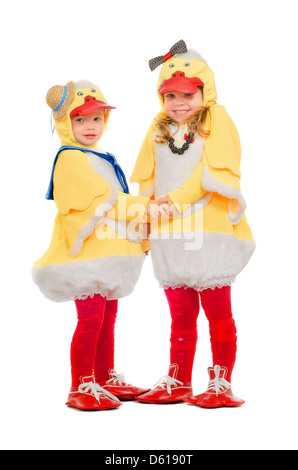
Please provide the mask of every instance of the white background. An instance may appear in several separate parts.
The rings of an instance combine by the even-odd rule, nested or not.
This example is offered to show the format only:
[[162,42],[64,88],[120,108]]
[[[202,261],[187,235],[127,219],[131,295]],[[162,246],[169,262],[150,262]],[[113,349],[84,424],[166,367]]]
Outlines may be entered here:
[[[196,449],[297,449],[297,276],[297,44],[295,1],[256,0],[244,1],[131,1],[59,1],[43,2],[29,0],[6,3],[1,14],[1,184],[1,312],[0,341],[1,449],[84,449],[139,449]],[[50,86],[84,78],[93,81],[102,89],[109,102],[118,108],[112,112],[109,129],[99,145],[116,155],[127,176],[131,174],[140,146],[152,118],[159,110],[155,87],[159,71],[150,72],[148,59],[165,54],[180,38],[203,55],[215,73],[219,103],[224,105],[237,126],[242,141],[242,191],[248,203],[247,216],[257,243],[257,249],[251,261],[233,287],[233,309],[238,329],[238,353],[233,382],[234,393],[247,401],[243,407],[235,409],[204,410],[187,404],[167,405],[145,405],[135,402],[125,403],[120,409],[95,413],[78,412],[65,406],[70,384],[69,348],[76,323],[75,307],[72,302],[56,304],[44,298],[32,281],[30,272],[32,264],[48,247],[56,210],[54,204],[44,199],[55,154],[60,143],[56,135],[51,138],[50,111],[44,99]],[[169,356],[169,313],[164,295],[154,279],[149,256],[133,295],[120,301],[116,335],[116,368],[136,385],[150,387],[167,371]],[[202,311],[199,320],[199,338],[193,380],[195,394],[203,392],[208,384],[207,367],[212,365],[207,321]],[[137,187],[131,184],[131,193],[137,194]]]

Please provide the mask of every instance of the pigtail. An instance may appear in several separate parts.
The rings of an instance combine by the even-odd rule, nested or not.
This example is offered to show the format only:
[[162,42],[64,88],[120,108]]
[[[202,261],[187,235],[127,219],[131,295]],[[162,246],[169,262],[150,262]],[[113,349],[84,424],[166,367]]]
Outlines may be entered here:
[[207,138],[210,134],[210,130],[206,129],[205,126],[210,111],[209,107],[202,107],[199,112],[190,119],[187,123],[187,124],[189,131],[190,136],[192,137],[196,134],[203,138]]

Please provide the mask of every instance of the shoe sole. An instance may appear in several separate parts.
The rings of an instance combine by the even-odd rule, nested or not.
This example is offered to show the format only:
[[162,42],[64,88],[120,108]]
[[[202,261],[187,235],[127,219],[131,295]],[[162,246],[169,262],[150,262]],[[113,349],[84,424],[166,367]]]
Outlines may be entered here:
[[134,396],[122,396],[116,395],[118,396],[114,395],[121,401],[131,401],[136,400],[136,397]]
[[[143,395],[141,394],[139,395],[114,395],[121,401],[130,401],[137,400],[140,395]],[[145,393],[147,393],[146,391]]]
[[200,407],[200,408],[213,409],[225,407],[230,408],[243,406],[242,405],[246,403],[245,402],[236,404],[223,404],[213,405],[207,406],[209,405],[204,405],[194,402],[196,401],[191,401],[185,400],[183,401],[193,405]]
[[183,402],[182,398],[181,400],[168,401],[156,400],[142,400],[137,397],[137,398],[135,399],[141,403],[150,404],[173,404]]
[[76,405],[70,403],[66,403],[66,407],[67,406],[71,408],[78,409],[84,411],[100,411],[113,409],[120,408],[118,407],[122,405],[120,405],[101,407],[103,408],[94,408],[80,407]]

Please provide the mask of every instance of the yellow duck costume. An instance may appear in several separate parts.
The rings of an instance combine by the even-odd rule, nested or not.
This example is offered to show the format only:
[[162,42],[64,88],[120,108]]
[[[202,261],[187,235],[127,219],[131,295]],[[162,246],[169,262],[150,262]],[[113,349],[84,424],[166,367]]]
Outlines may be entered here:
[[[33,271],[33,279],[45,296],[49,299],[57,302],[75,300],[78,322],[71,342],[71,369],[72,383],[67,402],[67,406],[85,410],[105,410],[121,406],[120,400],[131,400],[146,390],[127,383],[123,375],[114,371],[114,331],[118,307],[118,299],[131,293],[139,277],[145,257],[138,226],[143,220],[149,198],[130,196],[124,173],[112,154],[99,149],[95,145],[85,146],[76,141],[73,133],[71,117],[78,116],[85,129],[100,129],[94,124],[103,116],[106,129],[111,108],[98,87],[87,81],[70,82],[65,86],[52,86],[47,95],[47,102],[52,109],[57,132],[62,144],[55,159],[50,183],[46,198],[54,200],[58,210],[54,225],[51,243],[47,251],[35,264]],[[89,114],[89,120],[84,121],[84,116]],[[97,112],[104,109],[104,113]]]
[[[59,110],[54,112],[56,131],[61,140],[62,147],[66,148],[59,154],[53,174],[53,197],[58,210],[54,225],[51,243],[47,251],[35,264],[33,271],[33,279],[45,296],[51,300],[59,302],[84,298],[98,293],[108,299],[117,299],[128,295],[132,292],[140,274],[145,256],[140,239],[129,223],[137,216],[142,220],[149,198],[132,196],[125,194],[113,167],[108,161],[92,153],[96,146],[85,147],[77,142],[73,135],[70,115],[73,110],[84,104],[84,100],[87,95],[97,100],[108,103],[99,88],[85,81],[75,83],[69,82],[66,87],[68,92],[63,116]],[[53,87],[48,93],[48,103],[55,92],[57,87]],[[107,127],[109,111],[104,125]],[[111,154],[101,151],[109,158]],[[76,151],[76,146],[83,149]]]
[[[183,71],[188,78],[198,77],[204,84],[203,105],[210,109],[205,128],[211,132],[206,139],[197,136],[184,155],[178,156],[173,154],[168,146],[155,143],[155,138],[158,133],[155,120],[151,124],[140,151],[130,182],[137,182],[140,189],[138,194],[156,199],[168,195],[180,212],[182,216],[169,221],[162,219],[161,223],[152,225],[150,240],[153,266],[156,277],[162,287],[188,286],[200,291],[210,287],[230,285],[249,260],[255,248],[253,237],[245,216],[246,203],[240,189],[240,170],[241,148],[238,133],[234,124],[223,106],[216,104],[217,96],[213,73],[202,57],[194,51],[190,50],[165,61],[162,66],[157,85],[157,93],[161,84],[170,79],[176,71]],[[178,237],[182,227],[189,227],[188,231],[197,231],[201,237],[201,246],[198,250],[185,249],[185,237]],[[182,136],[188,130],[181,126],[178,130],[173,126],[173,134],[181,148],[184,142]],[[158,93],[161,104],[161,111],[155,118],[165,116],[162,95]],[[198,220],[200,220],[200,228],[198,232]]]
[[[148,131],[141,149],[130,181],[139,183],[141,195],[155,199],[170,198],[177,209],[174,218],[163,217],[157,222],[151,224],[150,244],[154,273],[160,285],[165,291],[171,316],[170,361],[169,373],[161,379],[155,387],[137,398],[141,402],[158,404],[187,401],[202,407],[240,406],[244,401],[233,396],[230,381],[236,357],[237,341],[236,328],[231,309],[231,284],[249,260],[255,248],[253,237],[245,216],[246,203],[240,190],[240,167],[241,149],[238,133],[234,124],[223,106],[216,104],[217,96],[213,73],[203,58],[196,51],[187,51],[186,44],[181,40],[171,48],[170,53],[153,59],[149,63],[151,70],[163,63],[157,84],[157,90],[161,105],[161,110],[155,120],[162,121],[169,131],[170,137],[164,136],[154,119]],[[209,368],[210,381],[206,393],[193,397],[192,386],[192,371],[197,341],[197,320],[201,304],[209,323],[210,337],[214,368]],[[163,93],[168,93],[167,98],[171,97],[183,106],[187,106],[187,97],[197,94],[199,86],[203,94],[203,107],[208,108],[205,124],[206,138],[192,131],[182,119],[179,123],[169,119],[164,110]]]

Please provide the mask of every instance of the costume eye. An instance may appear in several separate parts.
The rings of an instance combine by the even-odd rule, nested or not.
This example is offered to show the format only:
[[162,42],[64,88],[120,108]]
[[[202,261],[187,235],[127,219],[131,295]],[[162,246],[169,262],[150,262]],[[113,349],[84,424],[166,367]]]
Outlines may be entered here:
[[78,92],[77,93],[78,96],[83,96],[84,94],[84,93],[80,91]]
[[96,91],[96,89],[92,88],[91,87],[90,92],[91,92],[95,93]]
[[186,67],[190,66],[190,63],[189,62],[185,62],[184,65]]
[[176,64],[172,63],[170,64],[169,65],[170,69],[171,68],[175,67],[175,65]]

